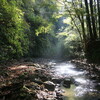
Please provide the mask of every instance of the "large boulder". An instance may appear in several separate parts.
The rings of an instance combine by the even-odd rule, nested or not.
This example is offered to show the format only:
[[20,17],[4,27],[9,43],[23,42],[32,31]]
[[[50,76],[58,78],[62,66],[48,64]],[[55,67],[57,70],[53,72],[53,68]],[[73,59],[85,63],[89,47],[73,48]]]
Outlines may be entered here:
[[44,84],[45,88],[49,90],[50,91],[54,91],[55,89],[55,84],[54,83],[50,81],[48,81],[44,82]]
[[60,84],[63,80],[64,79],[58,78],[52,78],[52,82],[54,82],[56,84]]
[[70,88],[71,84],[71,79],[67,78],[69,79],[65,79],[63,82],[63,86],[67,88]]

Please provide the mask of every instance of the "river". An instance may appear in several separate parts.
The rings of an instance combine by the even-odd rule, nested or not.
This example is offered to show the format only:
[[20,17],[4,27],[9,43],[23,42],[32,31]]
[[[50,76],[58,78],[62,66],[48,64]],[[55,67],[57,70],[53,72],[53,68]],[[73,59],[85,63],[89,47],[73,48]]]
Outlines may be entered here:
[[100,100],[100,91],[95,88],[97,85],[100,86],[100,83],[96,83],[96,80],[93,80],[89,79],[89,72],[85,70],[77,68],[74,64],[70,63],[62,62],[58,63],[60,62],[58,62],[52,61],[48,63],[52,65],[51,68],[51,70],[54,74],[55,77],[57,77],[65,79],[65,78],[68,79],[68,78],[72,80],[72,83],[70,88],[65,88],[62,84],[61,88],[66,92],[63,93],[64,97],[63,99],[66,100]]

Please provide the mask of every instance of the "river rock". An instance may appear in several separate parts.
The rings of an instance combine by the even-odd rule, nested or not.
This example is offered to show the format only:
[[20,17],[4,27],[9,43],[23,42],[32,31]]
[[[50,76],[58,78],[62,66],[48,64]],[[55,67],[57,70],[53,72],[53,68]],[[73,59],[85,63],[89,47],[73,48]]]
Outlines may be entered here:
[[38,100],[43,100],[44,99],[42,95],[38,93],[37,92],[36,97]]
[[50,81],[48,81],[44,82],[44,84],[45,88],[49,90],[50,91],[54,91],[55,89],[55,84],[54,83]]
[[43,82],[48,81],[52,78],[48,75],[41,75],[40,78]]
[[36,83],[40,85],[44,84],[43,83],[40,79],[35,78],[34,81]]
[[45,69],[37,68],[35,71],[35,73],[37,73],[41,75],[42,74],[46,72],[46,70]]
[[54,82],[56,84],[60,84],[63,80],[64,79],[58,78],[52,78],[52,82]]
[[67,88],[70,88],[71,83],[71,79],[65,79],[63,83],[63,86]]
[[59,100],[63,100],[63,95],[58,93],[57,92],[57,96],[56,99]]
[[56,100],[63,100],[63,97],[57,97]]
[[40,88],[38,84],[34,82],[29,83],[25,84],[25,88],[26,86],[27,88],[35,90],[36,89],[40,90]]
[[39,91],[36,96],[38,100],[55,100],[56,96],[56,92],[51,92]]

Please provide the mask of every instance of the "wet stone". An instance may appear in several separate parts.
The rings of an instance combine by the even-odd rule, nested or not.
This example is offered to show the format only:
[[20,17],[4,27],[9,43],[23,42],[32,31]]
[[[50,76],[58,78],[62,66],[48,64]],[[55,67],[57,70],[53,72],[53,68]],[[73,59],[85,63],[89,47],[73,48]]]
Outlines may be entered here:
[[52,82],[54,82],[56,84],[60,84],[63,80],[64,79],[58,78],[52,78]]
[[63,100],[63,96],[59,96],[55,99],[59,100]]
[[71,84],[71,79],[65,79],[63,83],[63,86],[67,88],[70,88]]
[[34,82],[40,85],[44,84],[43,83],[42,81],[36,78],[35,77]]
[[41,75],[40,78],[43,82],[47,81],[51,78],[45,75]]
[[56,96],[56,92],[51,92],[39,91],[36,96],[37,96],[37,99],[40,100],[55,100]]
[[50,81],[48,81],[44,82],[44,84],[45,88],[49,90],[50,91],[54,91],[55,89],[55,84],[54,83]]
[[39,68],[35,70],[35,73],[42,74],[46,72],[46,70],[44,69]]

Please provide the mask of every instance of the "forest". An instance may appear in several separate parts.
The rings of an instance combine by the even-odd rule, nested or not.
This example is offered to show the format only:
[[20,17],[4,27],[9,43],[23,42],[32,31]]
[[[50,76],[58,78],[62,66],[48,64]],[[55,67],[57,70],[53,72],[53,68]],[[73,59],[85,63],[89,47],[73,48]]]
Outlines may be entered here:
[[1,62],[7,60],[7,61],[13,59],[19,59],[25,57],[47,57],[60,58],[58,57],[65,58],[73,58],[81,56],[81,57],[85,57],[89,60],[93,62],[99,62],[100,56],[99,52],[100,50],[100,46],[99,48],[100,40],[99,42],[100,36],[100,9],[99,0],[90,0],[89,4],[87,0],[71,0],[66,1],[48,0],[37,0],[39,1],[32,0],[28,1],[24,0],[9,0],[11,1],[5,0],[1,0],[0,3],[0,55],[0,60]]
[[[96,100],[100,100],[100,41],[100,0],[0,0],[0,100]],[[82,98],[77,98],[72,95],[68,97],[67,91],[73,93],[74,89],[67,90],[65,89],[71,87],[77,88],[77,86],[83,86],[80,81],[78,83],[74,73],[75,72],[70,73],[70,69],[74,69],[72,66],[76,67],[75,73],[78,73],[82,71],[87,71],[86,75],[87,79],[81,80],[88,80],[91,82],[92,79],[93,84],[85,85],[91,87],[95,83],[96,83],[94,91],[88,91],[88,97],[84,96]],[[66,87],[60,87],[65,90],[65,94],[61,92],[62,90],[58,93],[59,87],[56,86],[62,84]],[[70,77],[66,76],[65,70],[67,73]],[[55,73],[58,71],[58,77]],[[32,87],[32,81],[34,85]],[[60,68],[60,73],[58,70]],[[56,71],[56,67],[58,68]],[[52,93],[49,91],[53,91]]]

